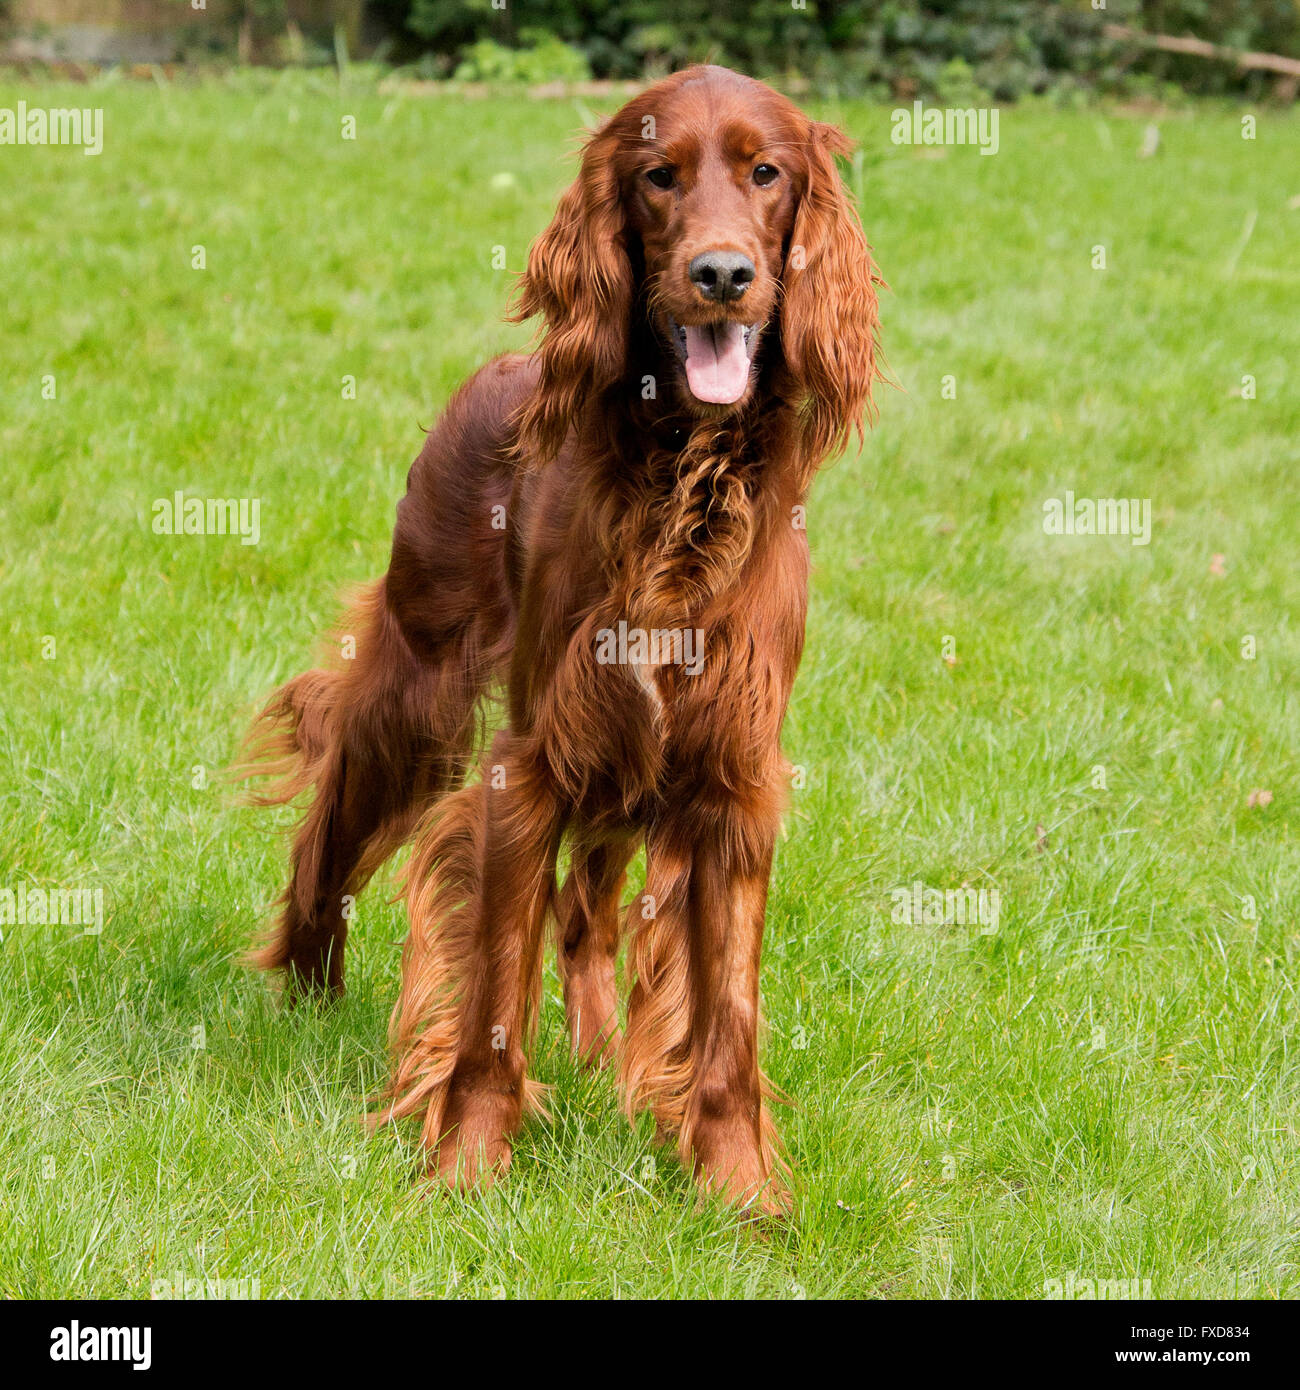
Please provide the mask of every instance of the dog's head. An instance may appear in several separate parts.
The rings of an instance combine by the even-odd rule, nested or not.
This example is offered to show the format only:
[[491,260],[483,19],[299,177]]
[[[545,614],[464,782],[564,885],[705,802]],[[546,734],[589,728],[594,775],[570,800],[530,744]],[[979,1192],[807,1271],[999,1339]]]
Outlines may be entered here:
[[540,348],[541,382],[521,421],[524,434],[540,456],[554,455],[583,402],[619,383],[642,395],[643,383],[628,350],[637,337],[651,336],[668,381],[655,380],[656,396],[672,391],[679,409],[698,419],[724,419],[746,408],[765,364],[783,377],[802,406],[805,446],[819,460],[860,423],[875,375],[876,275],[856,212],[836,172],[833,156],[851,148],[839,129],[812,120],[766,85],[715,66],[685,70],[651,87],[619,111],[584,146],[579,177],[563,196],[551,226],[533,245],[521,284],[517,318],[543,314],[547,330]]

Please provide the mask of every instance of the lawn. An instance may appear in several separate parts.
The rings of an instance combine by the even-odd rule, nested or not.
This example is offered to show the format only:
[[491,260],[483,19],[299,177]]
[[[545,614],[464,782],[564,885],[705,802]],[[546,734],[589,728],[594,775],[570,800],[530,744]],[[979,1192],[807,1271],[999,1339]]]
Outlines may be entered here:
[[[0,247],[6,324],[0,336],[0,622],[6,667],[0,714],[0,889],[102,889],[103,931],[27,922],[0,926],[0,1296],[148,1297],[157,1279],[247,1280],[262,1296],[1035,1297],[1084,1280],[1148,1280],[1154,1297],[1300,1294],[1296,1049],[1300,536],[1300,118],[1261,113],[1253,141],[1227,106],[1164,113],[1004,108],[998,154],[892,145],[886,108],[819,106],[862,143],[849,177],[886,279],[881,331],[894,379],[864,446],[823,473],[808,518],[815,563],[808,648],[785,733],[797,785],[775,871],[764,968],[767,1070],[795,1103],[779,1116],[799,1178],[791,1226],[757,1241],[618,1112],[612,1082],[571,1065],[550,965],[533,1072],[554,1085],[554,1121],[524,1133],[508,1178],[481,1200],[420,1196],[409,1132],[365,1139],[355,1120],[379,1082],[405,924],[389,872],[361,899],[341,1010],[289,1015],[238,959],[283,881],[286,817],[241,808],[222,778],[260,696],[309,663],[345,585],[381,573],[408,464],[453,387],[489,355],[529,340],[501,317],[512,280],[571,172],[572,135],[609,103],[426,95],[300,76],[196,84],[0,85],[0,105],[103,106],[105,150],[0,147]],[[260,499],[260,538],[156,534],[154,501],[184,495]],[[1150,500],[1150,541],[1045,531],[1045,502],[1074,497]],[[984,889],[997,923],[903,920],[896,888]],[[1158,153],[1139,158],[1147,124],[1160,125]]]

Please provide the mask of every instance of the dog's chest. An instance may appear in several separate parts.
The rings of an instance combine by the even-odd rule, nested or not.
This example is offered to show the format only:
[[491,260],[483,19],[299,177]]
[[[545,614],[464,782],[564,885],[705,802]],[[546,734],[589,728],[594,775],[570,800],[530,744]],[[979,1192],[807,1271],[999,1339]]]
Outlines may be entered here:
[[633,665],[630,669],[641,689],[648,699],[656,717],[662,715],[664,708],[664,698],[659,686],[660,665],[656,664],[641,663]]
[[670,627],[638,625],[621,619],[597,631],[596,664],[602,678],[600,682],[607,700],[618,706],[630,700],[647,705],[655,717],[663,715],[670,705],[676,705],[705,671],[708,658],[704,629],[687,624]]

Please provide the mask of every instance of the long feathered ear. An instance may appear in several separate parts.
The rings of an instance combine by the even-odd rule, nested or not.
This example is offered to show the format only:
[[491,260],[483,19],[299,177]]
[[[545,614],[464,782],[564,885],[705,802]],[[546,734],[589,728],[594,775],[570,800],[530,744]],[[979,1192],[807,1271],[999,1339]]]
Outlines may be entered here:
[[803,437],[810,468],[844,446],[852,429],[861,436],[864,412],[871,410],[871,387],[877,376],[877,284],[882,284],[853,204],[836,170],[834,156],[847,154],[853,145],[839,129],[812,121],[808,142],[809,176],[792,231],[783,279],[782,343],[787,365],[804,394]]
[[581,406],[625,374],[633,291],[632,272],[624,242],[624,213],[614,158],[616,141],[605,131],[592,136],[584,148],[579,176],[563,195],[552,223],[532,246],[511,319],[517,322],[538,314],[545,316],[545,334],[537,350],[541,371],[537,389],[522,408],[519,418],[520,447],[540,461],[556,455]]

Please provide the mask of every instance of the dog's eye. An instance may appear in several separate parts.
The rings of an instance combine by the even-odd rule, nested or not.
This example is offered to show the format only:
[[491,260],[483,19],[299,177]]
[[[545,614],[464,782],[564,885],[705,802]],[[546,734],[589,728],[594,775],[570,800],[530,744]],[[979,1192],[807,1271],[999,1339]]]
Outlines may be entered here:
[[672,187],[675,181],[675,171],[670,167],[663,166],[649,170],[646,176],[650,183],[659,189],[668,189]]
[[767,186],[774,182],[779,176],[779,170],[771,164],[759,164],[753,171],[753,181],[760,186]]

